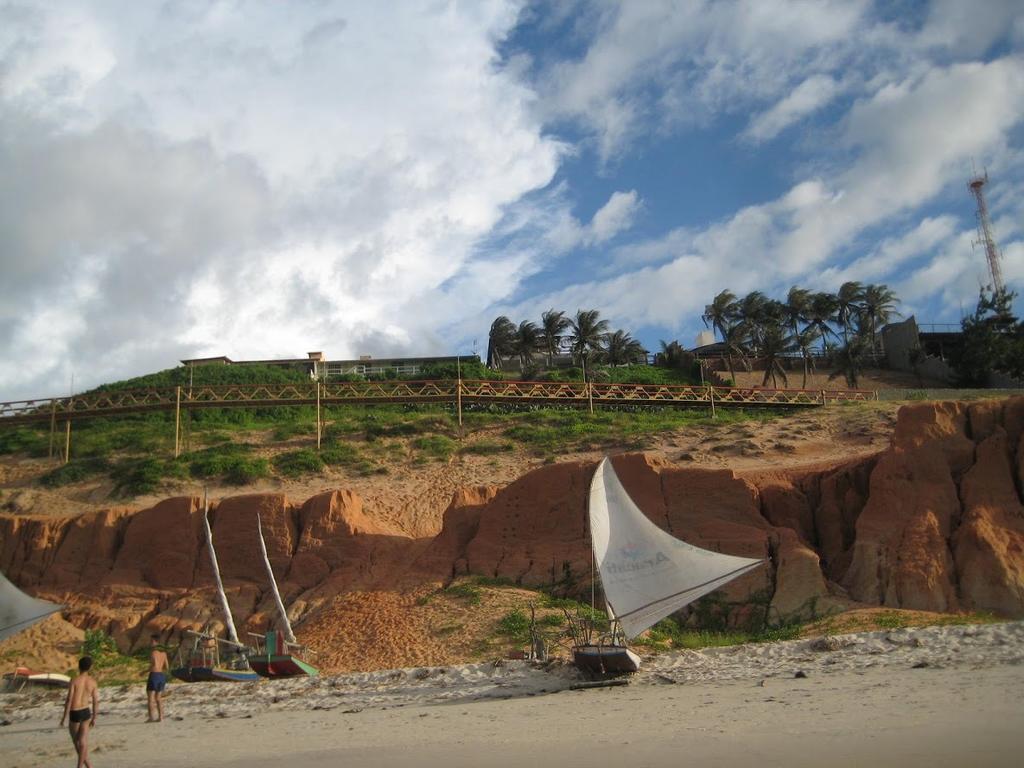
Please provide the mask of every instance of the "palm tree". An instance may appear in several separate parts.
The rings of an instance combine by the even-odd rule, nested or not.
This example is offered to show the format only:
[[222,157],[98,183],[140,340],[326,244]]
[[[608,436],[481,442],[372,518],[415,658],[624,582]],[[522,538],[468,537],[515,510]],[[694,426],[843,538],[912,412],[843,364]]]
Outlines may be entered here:
[[865,291],[861,283],[854,281],[849,281],[842,284],[836,297],[837,302],[836,311],[836,319],[843,329],[844,344],[849,344],[849,331],[854,318],[860,314]]
[[716,296],[711,304],[706,306],[702,318],[706,326],[725,338],[725,328],[737,318],[738,308],[736,296],[730,290],[723,290]]
[[788,385],[788,377],[782,364],[786,353],[792,350],[793,346],[792,339],[783,325],[777,322],[770,322],[763,330],[760,353],[764,361],[765,369],[762,386],[767,386],[770,378],[773,387],[777,388],[777,377],[781,378],[784,384]]
[[791,329],[794,337],[800,334],[800,325],[808,322],[808,316],[811,300],[811,292],[795,285],[790,288],[784,307],[785,318]]
[[813,327],[817,329],[821,338],[823,345],[827,345],[828,336],[838,337],[829,323],[835,315],[838,301],[835,295],[824,292],[812,294],[810,301],[807,318],[808,327]]
[[888,323],[891,318],[901,315],[896,309],[898,299],[893,291],[883,284],[878,285],[869,284],[864,289],[861,307],[861,313],[871,339],[872,350],[876,349],[876,333],[878,326]]
[[770,300],[760,291],[749,292],[739,303],[738,310],[738,317],[746,325],[750,338],[755,348],[760,346],[764,329],[773,310],[770,306]]
[[574,319],[570,321],[570,339],[573,358],[578,362],[583,362],[590,352],[601,350],[604,335],[607,331],[609,321],[599,319],[599,310],[578,310]]
[[565,332],[570,326],[570,320],[566,318],[564,312],[551,309],[542,313],[541,319],[542,321],[540,330],[542,347],[547,356],[549,366],[553,365],[553,357],[558,353],[561,340]]
[[540,349],[541,343],[541,332],[537,325],[531,321],[522,321],[516,330],[512,345],[512,351],[518,356],[522,370],[532,363],[534,353]]
[[672,368],[681,367],[685,360],[686,352],[676,339],[668,343],[661,339],[660,344],[661,350],[656,357],[656,363],[665,367]]
[[858,378],[864,366],[865,359],[868,352],[868,345],[866,339],[860,335],[855,335],[842,347],[837,351],[835,359],[835,370],[829,377],[830,381],[840,376],[844,377],[851,388],[858,388]]
[[819,329],[813,326],[809,326],[796,335],[794,339],[794,346],[801,354],[803,361],[803,379],[802,388],[806,390],[809,371],[814,371],[814,359],[813,354],[816,344],[820,337],[820,333]]
[[733,355],[739,355],[742,361],[746,359],[748,333],[745,324],[741,322],[734,322],[724,327],[723,333],[723,349],[725,353],[732,381],[735,386],[736,381],[733,360]]
[[487,356],[487,366],[495,371],[500,369],[504,358],[513,353],[517,329],[514,323],[505,316],[500,316],[494,320],[489,330]]
[[638,340],[633,339],[629,333],[620,329],[606,335],[604,348],[601,354],[601,359],[612,366],[622,365],[635,362],[646,355],[646,351]]

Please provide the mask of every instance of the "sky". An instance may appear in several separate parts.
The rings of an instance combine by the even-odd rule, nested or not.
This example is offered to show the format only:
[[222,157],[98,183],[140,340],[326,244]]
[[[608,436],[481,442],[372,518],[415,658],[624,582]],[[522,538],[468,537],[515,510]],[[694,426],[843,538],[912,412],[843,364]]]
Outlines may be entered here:
[[1024,8],[1018,0],[661,2],[656,0],[527,2],[516,0],[366,2],[325,0],[182,2],[0,0],[0,400],[64,395],[96,384],[175,366],[181,358],[224,355],[237,359],[296,357],[322,350],[329,359],[484,352],[492,319],[537,320],[545,309],[594,309],[654,350],[662,339],[693,347],[704,307],[722,289],[784,297],[791,285],[835,292],[844,280],[886,284],[898,294],[902,313],[923,322],[959,322],[989,278],[967,183],[973,172],[988,171],[986,192],[1008,286],[1024,289]]

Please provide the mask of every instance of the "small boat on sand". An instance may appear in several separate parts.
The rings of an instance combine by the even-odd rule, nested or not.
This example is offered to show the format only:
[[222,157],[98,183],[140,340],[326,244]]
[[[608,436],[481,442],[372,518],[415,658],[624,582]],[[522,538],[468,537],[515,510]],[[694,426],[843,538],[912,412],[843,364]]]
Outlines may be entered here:
[[29,686],[68,688],[72,679],[65,674],[50,672],[35,672],[25,667],[18,666],[14,672],[5,673],[3,677],[6,691],[19,691]]
[[179,645],[177,663],[170,671],[174,677],[185,682],[244,682],[257,680],[259,676],[252,669],[248,660],[249,649],[239,641],[222,582],[208,518],[208,506],[204,496],[204,523],[208,550],[220,605],[228,637],[220,638],[208,632],[185,631],[186,640]]
[[270,629],[263,635],[249,633],[255,639],[255,647],[249,659],[252,668],[259,674],[266,677],[318,676],[320,671],[307,660],[316,653],[309,648],[297,642],[281,597],[267,552],[259,516],[257,515],[258,538],[261,552],[282,630]]
[[203,632],[185,631],[185,635],[191,641],[183,643],[179,646],[177,665],[170,671],[174,677],[185,682],[251,682],[259,679],[259,675],[252,669],[248,657],[249,649],[243,645]]
[[573,657],[578,668],[597,674],[633,673],[639,669],[640,658],[627,647],[627,642],[670,614],[735,579],[761,566],[764,560],[732,556],[699,548],[675,538],[652,522],[637,506],[620,482],[609,459],[605,458],[599,463],[592,480],[588,505],[591,542],[594,560],[604,592],[606,610],[610,623],[610,632],[601,636],[593,630],[593,623],[585,620],[570,624],[574,637]]

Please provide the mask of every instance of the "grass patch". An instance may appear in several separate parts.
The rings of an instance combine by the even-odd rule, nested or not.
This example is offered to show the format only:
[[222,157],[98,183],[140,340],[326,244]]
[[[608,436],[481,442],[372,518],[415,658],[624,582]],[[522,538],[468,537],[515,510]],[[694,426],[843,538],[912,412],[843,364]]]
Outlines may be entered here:
[[251,456],[252,447],[242,444],[224,444],[188,454],[183,459],[188,462],[190,476],[200,479],[220,478],[232,485],[244,485],[269,476],[270,468],[266,459]]
[[684,628],[674,619],[670,617],[659,622],[650,629],[646,636],[635,639],[635,643],[652,647],[661,647],[668,645],[674,648],[696,649],[729,646],[750,643],[773,642],[796,639],[800,636],[801,626],[795,623],[776,628],[767,628],[754,632],[748,632],[737,630],[711,630],[703,629],[697,630]]
[[119,462],[113,467],[110,474],[115,484],[114,495],[128,497],[152,493],[159,489],[165,480],[178,479],[187,479],[189,475],[188,467],[183,461],[154,458],[142,458],[140,459],[126,459]]
[[523,611],[517,609],[513,609],[500,618],[497,623],[497,629],[499,633],[517,641],[524,641],[529,639],[530,620]]
[[28,427],[0,428],[0,455],[4,455],[24,453],[34,457],[48,456],[49,450],[49,438],[48,429]]
[[39,483],[46,487],[55,488],[89,479],[97,475],[104,474],[111,468],[109,462],[103,458],[89,458],[71,461],[48,472],[39,478]]
[[478,585],[466,582],[462,582],[457,584],[453,584],[440,590],[439,593],[447,597],[463,600],[468,604],[475,606],[480,604],[482,599],[482,591]]
[[499,454],[512,451],[516,448],[513,443],[507,441],[488,439],[484,439],[471,443],[460,448],[460,453],[486,456]]
[[274,470],[283,477],[296,478],[311,474],[319,474],[325,466],[323,459],[315,450],[303,449],[277,455],[273,459]]
[[413,441],[413,447],[431,460],[438,461],[447,461],[453,454],[457,446],[454,440],[444,435],[432,435],[420,437]]

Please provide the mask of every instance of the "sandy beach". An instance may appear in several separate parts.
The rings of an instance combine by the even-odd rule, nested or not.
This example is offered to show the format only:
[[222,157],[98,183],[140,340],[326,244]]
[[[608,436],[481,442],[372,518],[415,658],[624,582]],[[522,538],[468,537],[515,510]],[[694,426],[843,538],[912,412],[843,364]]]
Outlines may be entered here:
[[[541,665],[513,662],[408,669],[243,685],[173,685],[167,700],[167,721],[157,725],[145,725],[142,685],[103,688],[100,720],[93,739],[96,765],[272,766],[278,764],[388,766],[595,766],[619,764],[666,766],[698,762],[704,765],[1017,765],[1024,742],[1024,622],[991,625],[932,627],[663,654],[646,659],[644,670],[623,686],[583,689],[573,668],[559,661]],[[9,723],[0,730],[4,766],[23,768],[73,762],[66,731],[58,728],[60,694],[22,693],[2,696],[0,712]]]

